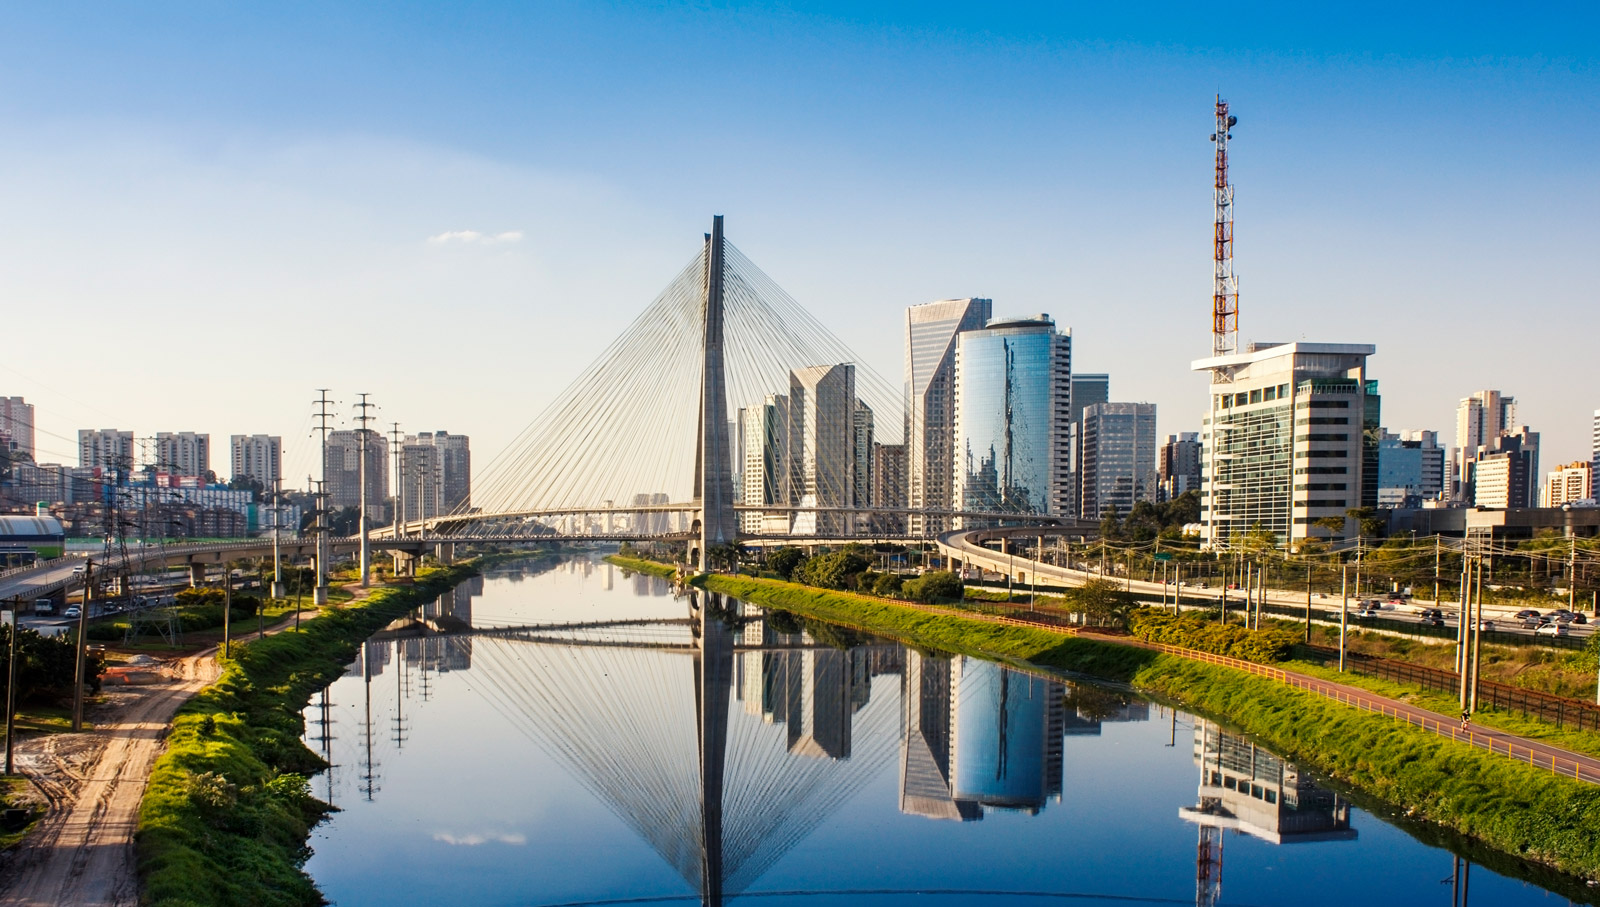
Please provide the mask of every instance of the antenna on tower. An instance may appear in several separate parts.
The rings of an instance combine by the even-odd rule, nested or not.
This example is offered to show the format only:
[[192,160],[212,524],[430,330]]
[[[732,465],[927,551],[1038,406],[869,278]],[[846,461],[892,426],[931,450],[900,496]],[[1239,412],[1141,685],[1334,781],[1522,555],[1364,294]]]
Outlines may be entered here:
[[1216,126],[1211,138],[1215,147],[1215,163],[1214,286],[1212,324],[1213,342],[1213,356],[1220,357],[1237,352],[1238,328],[1238,291],[1237,279],[1233,272],[1233,187],[1229,180],[1228,149],[1229,131],[1237,122],[1237,117],[1230,115],[1228,103],[1218,95],[1215,106]]

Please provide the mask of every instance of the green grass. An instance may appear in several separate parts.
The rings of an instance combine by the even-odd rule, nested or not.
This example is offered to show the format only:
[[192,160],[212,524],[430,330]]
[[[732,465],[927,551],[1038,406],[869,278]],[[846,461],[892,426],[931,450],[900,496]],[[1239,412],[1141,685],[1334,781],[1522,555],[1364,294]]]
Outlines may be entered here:
[[637,572],[651,575],[670,578],[677,574],[674,566],[653,561],[619,555],[609,555],[603,559],[617,566]]
[[306,837],[331,807],[311,796],[306,776],[325,767],[322,759],[303,745],[301,711],[312,693],[338,677],[363,640],[398,616],[451,588],[476,568],[468,565],[426,572],[414,586],[379,588],[364,600],[305,621],[300,632],[283,633],[238,647],[231,659],[222,659],[222,676],[178,710],[168,740],[168,750],[155,765],[141,806],[137,836],[139,870],[143,885],[141,904],[175,907],[191,905],[318,905],[326,902],[301,867],[309,854]]
[[701,580],[711,591],[897,638],[909,644],[1124,681],[1249,733],[1287,758],[1307,764],[1409,812],[1411,816],[1458,832],[1514,857],[1588,879],[1600,878],[1600,789],[1448,740],[1389,718],[1370,714],[1254,675],[1109,642],[1068,636],[1047,630],[993,624],[950,614],[932,614],[869,597],[768,580],[712,575]]
[[[43,815],[43,811],[36,808],[28,807],[29,811],[29,818],[23,826],[14,830],[0,827],[0,850],[9,850],[21,841]],[[0,809],[8,809],[19,805],[15,798],[27,788],[28,782],[23,777],[0,777]]]

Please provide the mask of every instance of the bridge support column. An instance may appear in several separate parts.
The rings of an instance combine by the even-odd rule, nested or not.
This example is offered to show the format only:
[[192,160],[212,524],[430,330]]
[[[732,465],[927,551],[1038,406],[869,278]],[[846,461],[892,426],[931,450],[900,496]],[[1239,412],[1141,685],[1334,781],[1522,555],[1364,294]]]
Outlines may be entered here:
[[410,578],[415,576],[416,557],[409,552],[396,550],[393,554],[393,576]]
[[703,311],[703,352],[696,470],[694,491],[701,504],[700,522],[699,571],[709,573],[712,548],[735,542],[739,533],[734,505],[723,347],[724,273],[725,265],[722,215],[716,215],[707,243],[705,291]]
[[454,556],[454,546],[453,542],[439,542],[436,546],[436,558],[443,564],[447,565],[453,562]]
[[190,584],[191,588],[197,588],[203,586],[206,581],[206,565],[201,563],[189,563]]

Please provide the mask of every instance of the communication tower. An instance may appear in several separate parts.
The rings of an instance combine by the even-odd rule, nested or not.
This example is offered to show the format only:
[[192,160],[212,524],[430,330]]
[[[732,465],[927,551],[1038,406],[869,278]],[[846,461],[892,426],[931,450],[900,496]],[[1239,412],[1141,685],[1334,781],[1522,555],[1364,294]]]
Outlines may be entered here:
[[1215,106],[1216,126],[1211,138],[1215,147],[1214,293],[1212,323],[1214,357],[1229,355],[1237,351],[1238,323],[1238,302],[1237,279],[1233,272],[1233,187],[1229,180],[1228,143],[1231,129],[1237,122],[1237,117],[1230,115],[1228,103],[1218,95]]

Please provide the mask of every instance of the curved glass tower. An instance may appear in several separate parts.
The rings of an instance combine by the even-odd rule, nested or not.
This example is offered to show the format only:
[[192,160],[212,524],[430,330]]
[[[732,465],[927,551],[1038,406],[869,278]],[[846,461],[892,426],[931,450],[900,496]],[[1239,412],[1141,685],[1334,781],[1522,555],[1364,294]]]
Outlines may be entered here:
[[[1065,514],[1070,507],[1070,333],[1057,333],[1053,319],[1043,314],[1026,318],[992,319],[984,329],[957,334],[954,406],[954,488],[956,509],[965,511],[1054,515]],[[960,528],[971,528],[993,521],[964,518]]]

